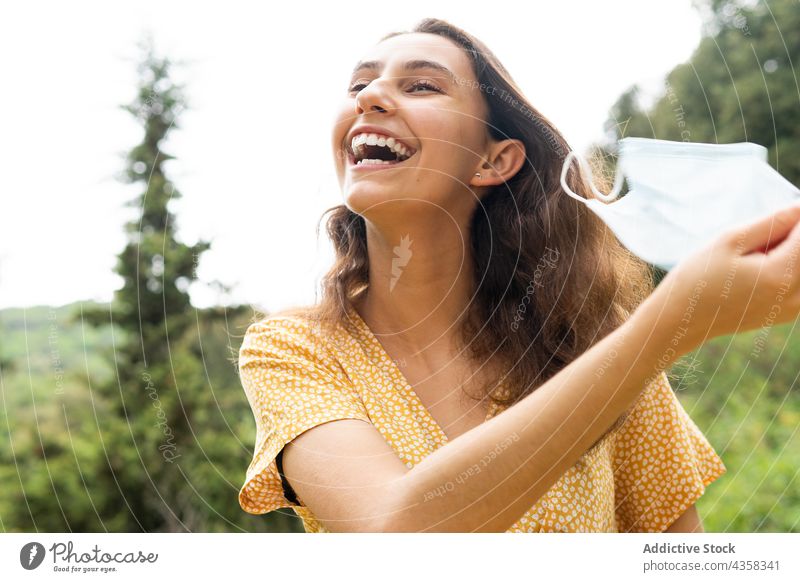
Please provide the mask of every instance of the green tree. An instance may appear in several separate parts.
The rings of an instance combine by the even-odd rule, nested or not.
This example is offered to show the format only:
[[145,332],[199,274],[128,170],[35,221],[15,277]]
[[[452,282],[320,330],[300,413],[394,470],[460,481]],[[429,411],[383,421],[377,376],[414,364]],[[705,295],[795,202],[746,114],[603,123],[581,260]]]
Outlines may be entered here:
[[[767,147],[770,163],[792,182],[800,183],[800,87],[794,67],[800,62],[800,12],[793,0],[772,0],[753,3],[730,0],[701,0],[694,3],[706,17],[705,34],[689,61],[675,67],[666,77],[664,91],[652,107],[643,109],[637,100],[635,87],[621,95],[610,111],[606,127],[612,140],[633,136],[692,142],[727,143],[750,141]],[[605,147],[613,149],[613,143]]]
[[183,504],[178,502],[187,484],[178,464],[189,430],[190,417],[186,412],[194,408],[199,364],[179,351],[173,353],[194,320],[188,289],[196,279],[196,263],[210,245],[204,240],[189,246],[176,238],[176,219],[169,206],[182,195],[166,175],[165,165],[174,158],[162,149],[170,133],[179,127],[179,119],[186,106],[183,88],[172,81],[170,60],[157,55],[151,39],[142,43],[143,56],[138,66],[139,82],[135,99],[124,107],[143,127],[143,140],[127,154],[123,179],[129,183],[142,185],[141,193],[128,204],[136,209],[137,217],[126,224],[128,242],[118,258],[115,270],[123,281],[108,312],[96,311],[86,316],[93,324],[113,324],[125,338],[114,346],[115,378],[97,388],[109,408],[107,415],[97,418],[100,446],[105,458],[96,477],[110,493],[98,511],[106,526],[115,531],[181,531],[189,528],[181,515]]
[[[129,241],[119,256],[115,272],[124,280],[103,322],[112,323],[125,339],[115,346],[115,380],[102,386],[102,395],[110,414],[98,419],[100,443],[105,459],[98,475],[106,490],[119,493],[103,497],[108,503],[100,509],[101,518],[116,531],[227,531],[291,529],[292,516],[287,514],[260,518],[246,514],[237,506],[236,495],[251,455],[253,439],[252,414],[230,360],[239,347],[231,345],[231,320],[245,326],[252,312],[247,308],[197,310],[191,304],[188,289],[197,280],[196,269],[210,242],[202,241],[189,245],[176,239],[176,219],[169,205],[181,195],[166,174],[166,164],[174,158],[162,149],[170,133],[179,127],[180,114],[186,109],[184,89],[171,80],[171,61],[156,54],[150,41],[139,66],[140,82],[135,100],[124,107],[144,128],[143,140],[127,154],[124,177],[130,183],[142,185],[142,193],[131,203],[139,215],[125,226]],[[215,281],[223,292],[229,290]]]

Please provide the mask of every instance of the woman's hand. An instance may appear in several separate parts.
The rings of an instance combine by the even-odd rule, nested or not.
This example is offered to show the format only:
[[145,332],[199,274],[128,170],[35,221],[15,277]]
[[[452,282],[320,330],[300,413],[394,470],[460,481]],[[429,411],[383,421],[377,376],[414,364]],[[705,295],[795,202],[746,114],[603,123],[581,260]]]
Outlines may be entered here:
[[769,326],[794,320],[800,313],[800,203],[744,226],[728,230],[706,247],[683,260],[668,274],[647,301],[659,313],[657,325],[672,333],[671,346],[680,354],[692,351],[710,338]]

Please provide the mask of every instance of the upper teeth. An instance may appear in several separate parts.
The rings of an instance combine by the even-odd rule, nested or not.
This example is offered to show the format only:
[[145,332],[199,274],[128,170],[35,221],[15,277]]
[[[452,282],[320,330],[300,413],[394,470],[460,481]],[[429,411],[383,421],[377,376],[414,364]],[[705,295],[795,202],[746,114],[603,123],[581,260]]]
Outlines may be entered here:
[[360,133],[353,137],[351,141],[351,149],[355,154],[358,148],[364,145],[377,145],[383,147],[387,147],[395,153],[401,160],[409,157],[414,153],[409,148],[397,141],[392,137],[388,137],[384,135],[373,133]]

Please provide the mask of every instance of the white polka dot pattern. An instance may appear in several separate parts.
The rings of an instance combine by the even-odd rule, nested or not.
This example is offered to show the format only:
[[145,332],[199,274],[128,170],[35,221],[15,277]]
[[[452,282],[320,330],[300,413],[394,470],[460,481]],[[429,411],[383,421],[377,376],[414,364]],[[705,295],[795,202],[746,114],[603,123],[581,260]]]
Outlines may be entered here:
[[[286,500],[274,458],[282,447],[304,431],[330,420],[353,418],[372,423],[409,469],[436,449],[447,444],[448,439],[364,321],[351,309],[351,318],[326,337],[300,315],[271,316],[248,327],[239,355],[240,378],[256,420],[255,452],[238,497],[241,508],[249,513],[261,514],[290,506],[303,522],[306,532],[327,532],[306,506]],[[724,464],[676,398],[663,372],[645,389],[623,422],[619,423],[582,456],[508,532],[580,532],[663,531],[703,494],[705,487],[725,472]],[[493,406],[486,419],[502,411]]]
[[643,393],[617,437],[613,466],[615,477],[618,526],[621,531],[650,532],[663,531],[694,502],[702,495],[707,485],[726,472],[725,466],[705,437],[683,408],[671,388],[666,375],[662,373]]
[[283,507],[298,507],[284,497],[275,458],[284,445],[306,430],[328,421],[347,418],[356,418],[370,422],[367,412],[330,358],[325,355],[323,346],[302,327],[287,320],[267,320],[250,325],[239,352],[239,365],[240,377],[255,417],[256,431],[255,453],[247,473],[246,482],[239,495],[240,506],[246,511],[259,514]]

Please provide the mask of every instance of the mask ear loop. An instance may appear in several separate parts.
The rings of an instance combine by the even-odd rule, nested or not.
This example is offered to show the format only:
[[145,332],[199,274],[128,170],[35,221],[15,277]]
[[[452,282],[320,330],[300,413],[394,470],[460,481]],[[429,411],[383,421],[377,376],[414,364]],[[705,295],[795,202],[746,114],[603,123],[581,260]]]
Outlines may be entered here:
[[574,192],[566,183],[566,177],[571,165],[573,158],[579,162],[579,170],[582,169],[587,175],[589,186],[595,198],[607,203],[611,202],[617,198],[622,188],[623,174],[618,167],[617,169],[614,183],[611,191],[606,195],[597,190],[593,182],[593,176],[590,166],[573,150],[568,152],[563,163],[560,181],[562,188],[571,197],[585,204],[588,201]]

